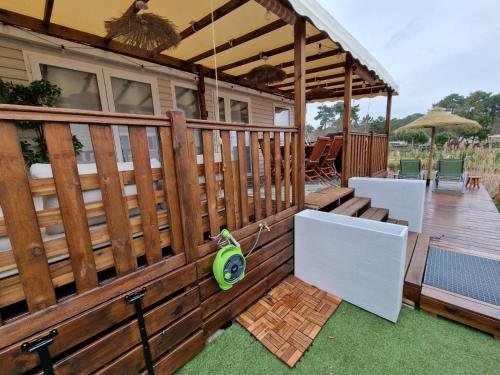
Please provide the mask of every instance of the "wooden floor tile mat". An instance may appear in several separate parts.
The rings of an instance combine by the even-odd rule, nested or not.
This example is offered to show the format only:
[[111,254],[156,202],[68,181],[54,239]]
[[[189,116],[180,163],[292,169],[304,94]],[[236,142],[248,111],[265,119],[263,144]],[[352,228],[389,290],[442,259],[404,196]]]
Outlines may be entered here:
[[239,316],[236,320],[251,333],[269,350],[290,367],[294,367],[319,333],[322,327],[337,308],[340,303],[341,299],[306,283],[292,275],[287,278]]

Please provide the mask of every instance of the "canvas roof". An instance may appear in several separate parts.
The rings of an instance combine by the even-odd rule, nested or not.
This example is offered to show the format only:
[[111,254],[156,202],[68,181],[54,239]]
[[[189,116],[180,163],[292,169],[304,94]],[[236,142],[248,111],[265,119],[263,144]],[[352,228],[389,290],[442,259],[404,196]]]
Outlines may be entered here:
[[[294,52],[293,47],[293,26],[280,20],[278,16],[260,4],[267,1],[241,0],[148,0],[149,11],[170,19],[184,37],[178,49],[162,51],[154,55],[130,49],[118,42],[106,39],[105,21],[120,16],[136,2],[132,0],[88,0],[84,1],[52,0],[0,0],[0,21],[10,25],[19,26],[50,35],[87,44],[181,69],[194,71],[197,65],[205,66],[208,76],[214,76],[214,68],[218,69],[220,80],[248,85],[244,75],[253,68],[265,63],[259,56],[268,56],[266,63],[282,67],[289,76],[282,82],[263,89],[289,97],[293,95]],[[298,14],[307,18],[306,79],[308,89],[321,85],[333,90],[330,99],[342,98],[343,92],[345,59],[348,51],[374,78],[370,83],[354,74],[353,98],[383,95],[390,90],[397,94],[398,86],[394,80],[375,58],[326,11],[314,0],[290,0],[283,3],[292,8]],[[211,14],[213,8],[215,21],[212,29]],[[218,52],[213,56],[214,41]]]

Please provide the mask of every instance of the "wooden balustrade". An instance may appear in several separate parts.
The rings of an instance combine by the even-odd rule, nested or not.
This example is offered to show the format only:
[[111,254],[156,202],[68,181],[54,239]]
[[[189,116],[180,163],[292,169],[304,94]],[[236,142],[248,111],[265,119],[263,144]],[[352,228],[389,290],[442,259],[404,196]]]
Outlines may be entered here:
[[[3,215],[0,219],[0,236],[4,249],[0,251],[0,308],[22,313],[24,303],[30,313],[42,310],[69,296],[76,296],[104,284],[110,280],[123,277],[139,269],[174,258],[177,266],[195,261],[200,257],[199,251],[212,242],[209,236],[216,236],[222,228],[237,230],[262,221],[294,206],[297,192],[294,181],[297,165],[292,159],[298,134],[296,128],[252,125],[240,125],[198,120],[187,120],[178,111],[164,118],[139,115],[125,115],[64,109],[0,105],[0,199]],[[32,178],[25,167],[15,124],[17,120],[42,122],[52,171],[52,177]],[[79,173],[71,138],[70,123],[88,123],[96,164],[96,172],[84,174]],[[119,170],[112,132],[113,125],[128,126],[134,170]],[[161,148],[161,167],[151,167],[145,127],[155,127]],[[34,199],[58,202],[54,205],[35,208]],[[196,155],[195,138],[199,135],[203,153]],[[179,263],[175,255],[183,255],[184,263]],[[264,149],[260,150],[259,139],[263,139]],[[10,320],[8,311],[2,318]]]
[[351,132],[350,134],[351,142],[349,166],[349,177],[367,176],[372,177],[382,175],[386,172],[387,134],[381,134]]

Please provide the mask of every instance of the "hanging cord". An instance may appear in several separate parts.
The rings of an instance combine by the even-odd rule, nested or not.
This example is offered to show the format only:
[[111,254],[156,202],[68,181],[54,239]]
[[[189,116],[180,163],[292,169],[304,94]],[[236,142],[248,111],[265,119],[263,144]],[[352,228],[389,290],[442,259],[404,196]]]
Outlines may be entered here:
[[220,120],[218,105],[219,95],[218,74],[217,59],[217,55],[215,37],[215,32],[214,11],[213,0],[210,1],[211,9],[211,29],[212,33],[213,53],[214,64],[215,76],[216,100],[216,112],[215,110],[216,117],[216,121]]

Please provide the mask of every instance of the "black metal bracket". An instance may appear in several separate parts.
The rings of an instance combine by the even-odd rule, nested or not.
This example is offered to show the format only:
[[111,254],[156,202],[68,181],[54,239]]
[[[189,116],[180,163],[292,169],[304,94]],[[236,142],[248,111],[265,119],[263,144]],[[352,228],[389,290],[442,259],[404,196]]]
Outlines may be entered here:
[[147,332],[142,309],[141,300],[144,296],[146,291],[145,287],[140,290],[124,297],[127,303],[134,304],[137,319],[142,343],[144,356],[146,361],[147,371],[149,375],[154,375],[153,363],[150,350]]
[[21,351],[26,352],[32,353],[37,352],[39,356],[40,361],[40,365],[45,375],[54,375],[54,371],[51,357],[49,352],[48,347],[53,341],[54,337],[58,336],[58,331],[54,328],[50,333],[31,342],[26,342],[21,345]]

